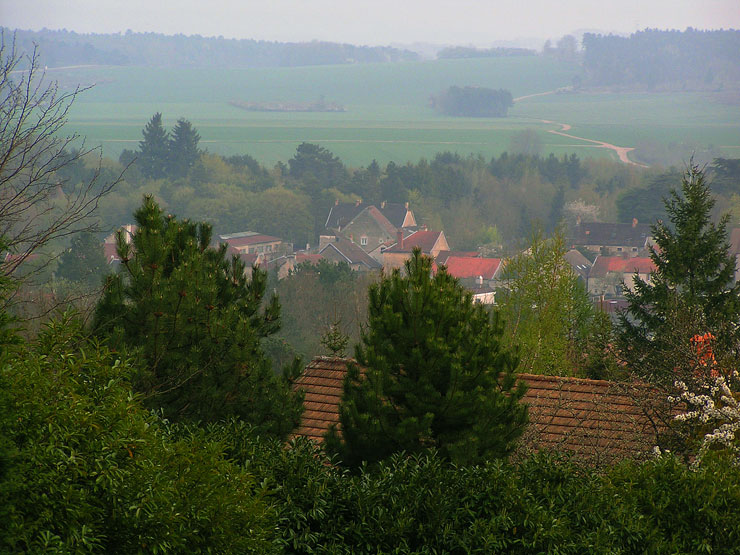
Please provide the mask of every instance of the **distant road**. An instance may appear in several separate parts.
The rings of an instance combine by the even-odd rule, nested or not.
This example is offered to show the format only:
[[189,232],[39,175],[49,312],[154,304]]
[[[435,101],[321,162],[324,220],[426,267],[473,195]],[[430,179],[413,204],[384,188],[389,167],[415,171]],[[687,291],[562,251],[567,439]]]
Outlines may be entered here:
[[[540,120],[542,123],[560,125],[560,130],[547,130],[547,132],[553,134],[588,142],[595,144],[591,145],[598,148],[606,148],[614,151],[617,155],[620,161],[624,163],[641,167],[648,167],[647,165],[635,162],[629,159],[628,153],[636,149],[633,147],[622,147],[601,141],[576,136],[564,132],[569,130],[573,127],[568,124],[556,122],[548,120]],[[565,87],[553,90],[521,96],[513,99],[515,102],[534,97],[549,95],[561,92],[567,92],[572,91],[572,87]]]
[[576,136],[564,132],[571,129],[572,125],[546,120],[539,120],[543,122],[541,123],[560,125],[562,129],[558,130],[548,130],[547,132],[549,133],[592,143],[596,146],[602,148],[606,148],[614,151],[617,155],[620,161],[624,163],[641,167],[649,167],[646,165],[629,160],[628,153],[636,149],[633,147],[622,147],[601,141]]

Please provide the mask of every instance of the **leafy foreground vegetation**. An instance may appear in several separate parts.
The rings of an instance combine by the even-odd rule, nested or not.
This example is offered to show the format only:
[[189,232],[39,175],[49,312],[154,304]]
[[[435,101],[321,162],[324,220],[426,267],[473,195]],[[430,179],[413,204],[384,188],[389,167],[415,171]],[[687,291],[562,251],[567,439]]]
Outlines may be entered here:
[[328,464],[319,449],[305,441],[294,441],[287,449],[281,441],[257,437],[248,427],[235,421],[202,427],[176,426],[143,408],[140,397],[131,393],[128,378],[136,365],[88,339],[76,321],[68,317],[49,325],[33,344],[6,347],[2,360],[0,491],[1,550],[5,552],[62,553],[205,552],[312,553],[553,552],[639,553],[733,553],[740,541],[740,467],[711,452],[694,470],[668,455],[644,463],[628,462],[599,473],[544,454],[516,464],[499,461],[468,467],[449,465],[433,452],[408,457],[399,454],[374,467],[363,467],[356,474]]

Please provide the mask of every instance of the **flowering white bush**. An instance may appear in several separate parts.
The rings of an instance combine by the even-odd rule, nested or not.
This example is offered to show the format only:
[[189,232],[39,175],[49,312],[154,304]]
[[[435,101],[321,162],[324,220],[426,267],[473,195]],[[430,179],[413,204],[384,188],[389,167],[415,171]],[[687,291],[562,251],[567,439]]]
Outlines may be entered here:
[[[688,412],[678,415],[674,418],[679,421],[696,423],[701,426],[706,425],[712,430],[704,434],[696,461],[700,462],[704,454],[713,447],[719,447],[727,449],[735,454],[740,462],[740,391],[738,387],[740,383],[740,374],[734,370],[729,376],[713,376],[708,383],[699,389],[703,390],[698,394],[690,391],[684,382],[680,381],[675,382],[675,386],[680,390],[680,395],[670,398],[671,401],[685,401],[689,408]],[[736,388],[737,394],[731,390],[730,383]]]

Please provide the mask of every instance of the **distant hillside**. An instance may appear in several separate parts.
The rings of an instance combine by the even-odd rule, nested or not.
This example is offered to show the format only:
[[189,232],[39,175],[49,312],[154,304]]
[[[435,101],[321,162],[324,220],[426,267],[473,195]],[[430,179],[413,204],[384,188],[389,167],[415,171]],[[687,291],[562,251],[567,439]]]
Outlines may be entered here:
[[665,31],[648,29],[625,37],[612,35],[584,34],[582,43],[584,51],[583,64],[588,84],[596,86],[624,86],[656,90],[718,90],[740,82],[740,30],[701,31],[689,28],[685,31]]
[[[284,67],[360,63],[415,61],[419,59],[418,53],[390,47],[373,47],[325,42],[288,43],[182,35],[167,35],[151,33],[99,34],[80,34],[64,30],[60,31],[43,30],[39,32],[16,30],[16,45],[23,51],[32,51],[34,43],[39,45],[42,64],[51,67],[82,65],[122,65],[193,68],[220,67],[225,68]],[[6,37],[13,35],[14,30],[4,29]]]
[[536,51],[524,48],[498,47],[487,49],[482,49],[459,46],[447,47],[437,53],[437,59],[457,59],[480,58],[498,57],[521,56],[529,56],[536,55]]

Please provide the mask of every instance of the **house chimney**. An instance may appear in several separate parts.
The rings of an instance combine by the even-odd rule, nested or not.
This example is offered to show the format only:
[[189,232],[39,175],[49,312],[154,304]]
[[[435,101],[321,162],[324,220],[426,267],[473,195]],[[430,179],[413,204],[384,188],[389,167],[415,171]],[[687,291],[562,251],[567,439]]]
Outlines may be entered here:
[[403,248],[403,232],[402,230],[398,230],[397,233],[397,247],[399,248]]
[[335,206],[338,206],[339,202],[339,201],[338,197],[336,200],[335,198]]
[[359,207],[362,201],[361,199],[357,199],[356,202],[356,207]]
[[381,204],[381,209],[384,209],[386,204],[386,201],[382,201]]
[[408,211],[409,207],[409,202],[405,202],[405,207]]
[[349,236],[349,240],[353,243],[354,243],[353,234],[350,234]]
[[483,276],[481,275],[479,275],[476,280],[477,285],[482,288],[483,284]]
[[636,227],[638,223],[638,219],[637,218],[633,218],[632,223],[632,228],[634,228]]

